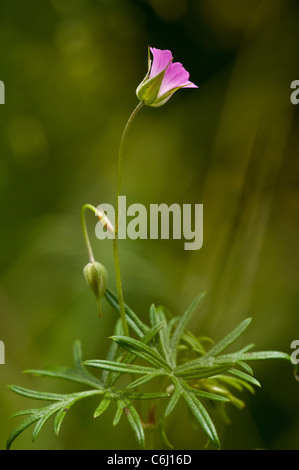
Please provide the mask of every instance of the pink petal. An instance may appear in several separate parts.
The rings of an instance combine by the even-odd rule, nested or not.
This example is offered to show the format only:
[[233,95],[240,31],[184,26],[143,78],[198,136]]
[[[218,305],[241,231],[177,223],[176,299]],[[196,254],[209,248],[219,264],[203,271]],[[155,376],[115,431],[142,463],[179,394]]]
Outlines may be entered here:
[[152,78],[157,75],[167,67],[168,65],[173,59],[171,51],[167,50],[162,50],[154,48],[150,48],[151,52],[152,52],[153,58],[152,65],[149,78],[151,79]]
[[178,87],[197,88],[196,85],[189,81],[189,73],[185,69],[181,63],[177,62],[175,63],[171,63],[168,67],[165,73],[161,86],[159,93],[159,96],[161,96],[166,93],[167,93],[173,89]]
[[183,85],[185,89],[186,88],[198,88],[198,86],[193,83],[189,81],[188,80],[187,84]]

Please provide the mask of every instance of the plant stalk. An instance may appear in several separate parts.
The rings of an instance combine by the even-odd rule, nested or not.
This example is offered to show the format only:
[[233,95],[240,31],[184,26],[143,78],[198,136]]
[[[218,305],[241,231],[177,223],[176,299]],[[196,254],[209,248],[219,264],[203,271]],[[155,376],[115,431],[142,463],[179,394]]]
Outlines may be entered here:
[[120,142],[118,157],[117,187],[117,193],[115,213],[115,236],[113,239],[113,248],[116,283],[117,293],[120,310],[120,314],[124,333],[125,336],[129,336],[129,331],[126,319],[122,285],[121,276],[119,256],[118,238],[119,220],[119,196],[121,195],[122,185],[122,171],[124,152],[124,148],[127,136],[132,123],[138,112],[142,108],[143,104],[142,102],[139,102],[129,118],[122,134]]
[[86,224],[85,215],[87,209],[91,210],[93,212],[97,215],[97,210],[95,207],[90,204],[85,204],[81,209],[81,223],[83,234],[86,244],[90,263],[92,263],[95,261],[92,248],[89,237]]

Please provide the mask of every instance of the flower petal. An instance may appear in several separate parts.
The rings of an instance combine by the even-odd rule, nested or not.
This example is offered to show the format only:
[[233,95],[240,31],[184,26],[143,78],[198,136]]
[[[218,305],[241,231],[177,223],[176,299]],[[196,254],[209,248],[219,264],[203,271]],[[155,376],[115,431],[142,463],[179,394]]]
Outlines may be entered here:
[[164,70],[173,59],[172,54],[170,50],[162,50],[154,48],[150,48],[151,52],[152,52],[153,58],[152,65],[149,78],[152,78],[157,75]]
[[159,96],[161,96],[175,88],[181,87],[196,88],[198,87],[196,85],[189,81],[189,73],[185,69],[181,63],[177,62],[176,63],[172,63],[168,66],[163,79],[159,93]]
[[182,87],[187,88],[198,88],[198,86],[193,83],[189,81],[186,83],[188,84],[182,85]]

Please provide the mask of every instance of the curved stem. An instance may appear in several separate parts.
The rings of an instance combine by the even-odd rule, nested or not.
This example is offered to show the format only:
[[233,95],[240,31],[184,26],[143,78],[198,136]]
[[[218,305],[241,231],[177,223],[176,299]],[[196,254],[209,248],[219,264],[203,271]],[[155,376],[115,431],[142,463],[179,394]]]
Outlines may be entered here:
[[125,313],[125,309],[122,286],[120,267],[119,256],[118,242],[119,208],[119,196],[121,195],[122,179],[122,167],[124,152],[124,147],[129,130],[134,119],[138,112],[144,104],[140,101],[132,113],[126,125],[121,138],[120,143],[118,157],[117,189],[117,194],[115,214],[115,236],[113,240],[113,248],[115,271],[117,292],[119,305],[120,309],[120,316],[121,316],[124,334],[125,336],[129,336],[129,332]]
[[89,204],[85,204],[81,209],[81,223],[83,234],[86,244],[88,252],[89,258],[89,260],[91,263],[95,261],[92,248],[91,245],[87,229],[85,217],[86,210],[89,209],[95,213],[97,216],[97,209],[93,206]]
[[116,233],[118,233],[118,209],[119,211],[118,202],[118,198],[121,194],[122,182],[122,165],[124,153],[124,148],[127,136],[132,123],[138,112],[142,107],[144,103],[140,102],[139,102],[129,118],[123,132],[120,142],[118,157],[118,163],[117,186],[117,193],[116,216],[116,220],[115,224],[116,226]]

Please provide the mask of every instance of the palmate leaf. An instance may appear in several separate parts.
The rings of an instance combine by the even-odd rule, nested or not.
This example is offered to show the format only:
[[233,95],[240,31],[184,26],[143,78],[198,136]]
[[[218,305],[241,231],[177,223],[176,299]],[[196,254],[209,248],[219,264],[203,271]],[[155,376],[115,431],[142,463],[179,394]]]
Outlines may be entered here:
[[[54,415],[54,430],[58,434],[67,412],[78,400],[96,395],[102,398],[94,412],[94,418],[101,416],[113,402],[116,406],[113,424],[117,425],[124,414],[135,434],[139,448],[145,446],[144,426],[133,402],[137,400],[162,400],[159,416],[155,417],[161,437],[165,445],[172,447],[165,433],[165,421],[176,407],[179,401],[183,400],[213,445],[219,448],[220,444],[216,429],[207,407],[213,402],[213,409],[228,419],[223,407],[229,402],[241,409],[245,403],[234,395],[230,389],[240,392],[247,388],[251,393],[260,383],[254,378],[252,368],[246,363],[254,360],[281,359],[291,362],[289,355],[275,351],[251,352],[253,343],[234,353],[223,354],[224,350],[233,344],[245,330],[252,319],[246,319],[235,329],[207,351],[200,343],[208,338],[197,338],[187,330],[188,323],[204,294],[199,294],[180,318],[166,314],[163,308],[152,305],[150,309],[150,327],[143,323],[133,311],[126,305],[125,310],[129,326],[138,339],[123,335],[121,321],[117,322],[106,360],[96,359],[83,361],[80,342],[75,342],[73,349],[75,368],[51,366],[43,370],[32,369],[25,371],[36,376],[69,380],[89,387],[89,390],[71,394],[59,394],[35,391],[16,386],[10,386],[13,391],[25,397],[50,402],[48,406],[16,412],[12,417],[27,416],[10,435],[7,442],[8,449],[16,437],[30,426],[34,425],[32,436],[33,440],[37,437],[45,422]],[[151,392],[138,389],[154,379],[163,376],[163,388]],[[131,381],[123,391],[114,386],[117,381],[124,373]],[[108,290],[105,295],[112,307],[119,313],[117,296]],[[101,380],[89,372],[88,367],[102,371]]]
[[[69,394],[60,394],[36,391],[13,385],[9,387],[14,392],[27,398],[51,402],[51,404],[45,407],[23,410],[13,414],[11,417],[16,417],[28,415],[12,432],[7,440],[7,449],[9,449],[16,438],[22,432],[30,426],[35,424],[32,434],[32,440],[35,441],[43,426],[53,415],[56,415],[54,419],[54,431],[58,434],[60,430],[62,422],[68,411],[78,400],[96,395],[103,396],[99,406],[95,409],[94,417],[100,416],[108,407],[113,400],[117,405],[114,421],[115,426],[124,414],[135,434],[137,441],[139,447],[144,448],[144,433],[141,420],[136,409],[131,400],[154,400],[164,398],[169,395],[164,392],[138,393],[129,391],[123,392],[114,388],[105,389],[97,379],[87,372],[82,364],[82,357],[80,345],[75,342],[74,349],[74,354],[75,364],[80,369],[53,367],[44,371],[36,370],[27,371],[39,376],[54,378],[60,378],[91,385],[96,388],[81,392]],[[116,363],[120,368],[125,364]],[[132,365],[134,370],[137,366]]]
[[31,374],[35,376],[48,378],[63,379],[68,380],[72,382],[77,382],[86,385],[94,387],[99,389],[103,389],[103,385],[101,381],[95,377],[88,377],[78,370],[66,367],[58,366],[49,366],[44,369],[40,370],[34,369],[28,369],[23,372],[26,373]]
[[[108,393],[102,381],[93,376],[85,367],[82,363],[82,354],[80,342],[76,341],[73,347],[73,353],[75,368],[51,366],[44,370],[37,370],[33,369],[25,371],[36,376],[60,379],[65,379],[74,382],[78,382],[93,388],[92,390],[70,394],[60,394],[36,391],[13,385],[8,388],[20,395],[32,399],[53,402],[49,405],[41,408],[25,410],[15,413],[12,417],[28,415],[23,422],[19,424],[9,436],[7,442],[8,450],[18,435],[30,426],[36,423],[32,433],[32,440],[34,441],[38,435],[46,421],[54,415],[56,415],[54,421],[54,431],[58,434],[60,430],[63,420],[71,406],[79,400],[85,398],[95,395],[103,395],[100,405],[95,411],[94,416],[96,417],[102,414],[112,400],[119,404],[118,408],[124,411],[130,425],[134,431],[139,445],[144,446],[144,437],[141,430],[136,411],[131,401],[132,400],[164,398],[168,394],[164,393],[156,393],[144,394],[130,392],[124,395],[116,389],[109,388]],[[148,329],[147,337],[150,341],[155,332]]]
[[56,413],[57,413],[54,425],[54,429],[57,434],[59,433],[60,427],[68,409],[79,400],[95,395],[103,393],[101,390],[91,390],[72,394],[60,395],[51,394],[30,390],[15,386],[9,386],[13,391],[28,398],[55,401],[52,404],[38,409],[27,410],[22,412],[15,413],[12,417],[20,416],[26,414],[30,415],[12,431],[7,440],[6,448],[10,449],[11,445],[18,435],[34,423],[36,423],[32,435],[32,440],[35,441],[42,427],[48,419]]
[[104,389],[104,383],[100,380],[91,374],[82,364],[82,355],[81,344],[79,340],[76,340],[73,345],[72,351],[75,368],[66,367],[58,366],[49,366],[44,369],[40,370],[34,369],[28,369],[23,372],[30,374],[35,376],[68,380],[72,382],[76,382],[93,387],[93,388]]
[[170,343],[170,356],[173,367],[176,365],[177,353],[180,340],[186,328],[191,317],[197,306],[202,299],[206,293],[202,293],[197,296],[189,307],[183,315],[179,321],[172,335]]
[[[128,354],[127,352],[122,350],[118,351],[119,345],[116,340],[115,342],[112,342],[112,345],[109,350],[108,355],[106,360],[110,360],[112,363],[114,359],[118,360],[113,362],[124,362],[127,364],[133,364],[137,356],[136,354],[132,352]],[[151,342],[158,332],[162,326],[164,322],[161,322],[148,329],[148,330],[140,340],[145,345]],[[106,386],[114,385],[120,376],[122,372],[109,371],[104,369],[102,376],[104,379]],[[119,333],[122,333],[122,329],[121,325],[116,326],[115,333],[115,337],[120,336]],[[117,357],[117,352],[119,353]]]
[[[225,385],[219,386],[215,381],[218,377],[229,385],[239,387],[241,391],[244,386],[253,392],[253,386],[260,386],[259,382],[254,378],[252,368],[247,364],[247,360],[278,358],[289,360],[289,356],[282,353],[272,352],[264,354],[247,352],[254,346],[250,344],[237,353],[221,355],[223,351],[235,342],[245,330],[251,322],[250,318],[245,320],[221,341],[206,352],[199,341],[186,329],[191,316],[204,295],[200,294],[194,300],[181,318],[173,317],[168,322],[162,308],[152,305],[150,309],[150,322],[152,327],[162,322],[158,335],[153,338],[153,342],[146,346],[141,343],[142,338],[138,340],[115,335],[113,339],[123,348],[147,363],[152,367],[146,368],[135,363],[133,369],[124,365],[108,364],[98,360],[95,365],[99,367],[118,367],[119,371],[132,372],[143,376],[128,384],[127,391],[145,384],[159,375],[164,375],[175,383],[175,389],[171,395],[165,409],[164,417],[168,416],[176,406],[182,397],[214,445],[219,446],[219,440],[213,423],[201,399],[221,403],[231,402],[240,408],[244,406],[243,402],[233,395]],[[180,364],[180,358],[177,353],[181,346],[200,356]],[[211,390],[203,389],[209,386],[211,381]],[[196,383],[196,387],[191,387],[192,382]],[[88,360],[85,365],[92,365]]]

